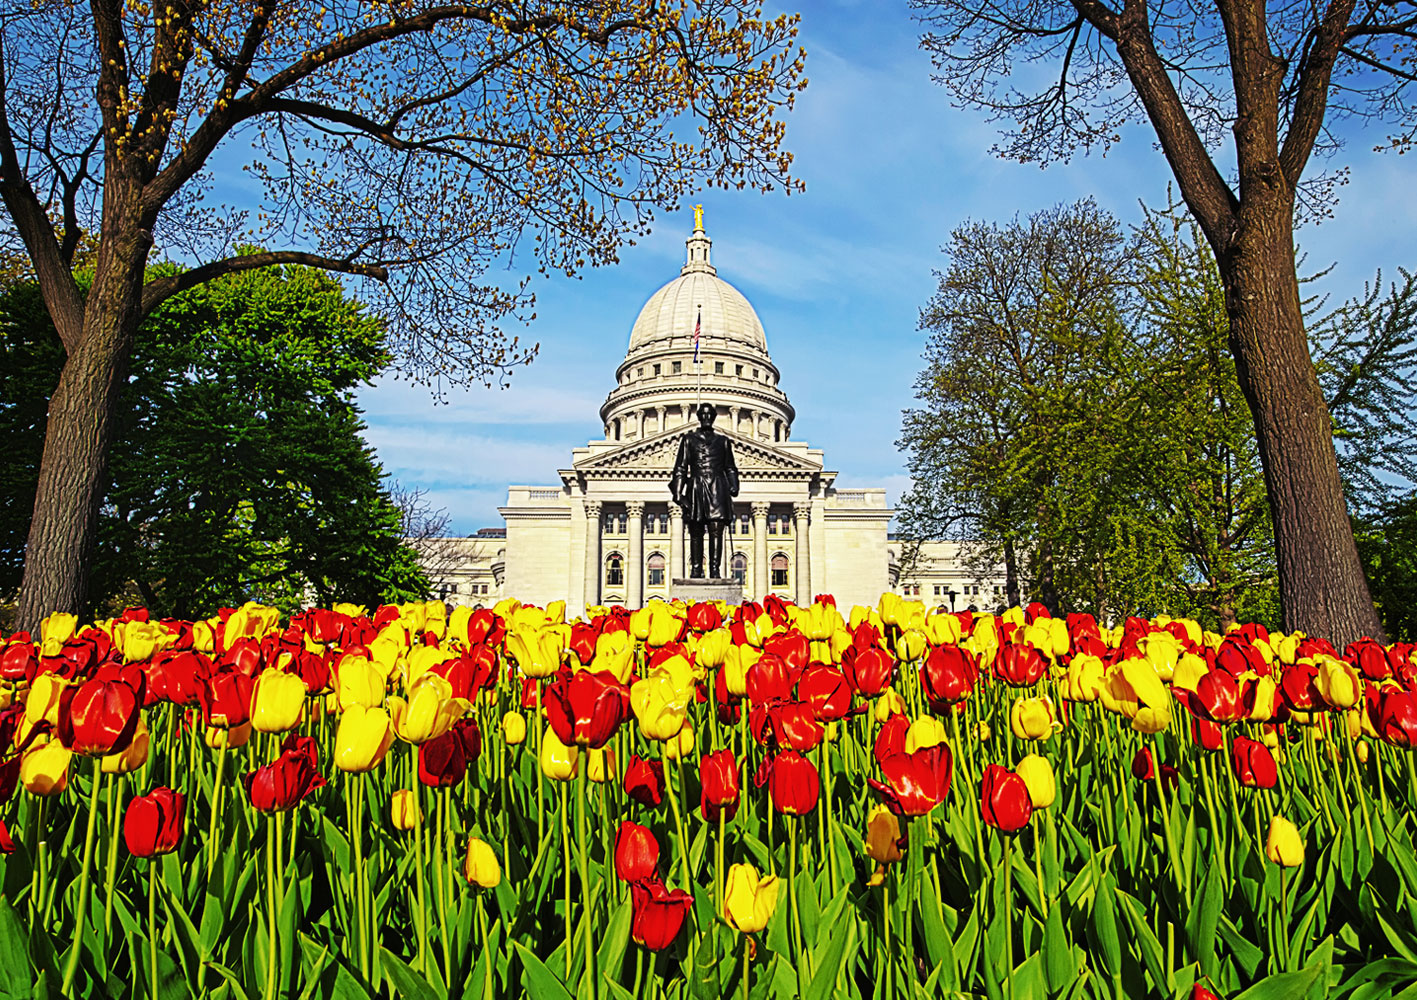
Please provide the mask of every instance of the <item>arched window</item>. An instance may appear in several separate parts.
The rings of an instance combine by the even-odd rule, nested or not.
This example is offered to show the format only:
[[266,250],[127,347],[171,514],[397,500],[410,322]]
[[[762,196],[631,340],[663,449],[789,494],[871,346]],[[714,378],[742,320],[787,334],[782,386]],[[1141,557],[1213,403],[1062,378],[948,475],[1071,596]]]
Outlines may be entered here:
[[662,554],[656,553],[651,555],[647,562],[648,578],[648,586],[657,587],[665,585],[665,572],[666,560]]
[[788,557],[782,553],[776,553],[771,560],[771,587],[788,587],[788,570],[789,564]]
[[606,586],[622,586],[624,582],[624,574],[623,559],[619,553],[612,553],[606,560],[605,582]]
[[741,586],[745,584],[746,580],[746,574],[748,561],[746,556],[742,553],[737,553],[732,557],[731,564],[731,574],[733,579]]

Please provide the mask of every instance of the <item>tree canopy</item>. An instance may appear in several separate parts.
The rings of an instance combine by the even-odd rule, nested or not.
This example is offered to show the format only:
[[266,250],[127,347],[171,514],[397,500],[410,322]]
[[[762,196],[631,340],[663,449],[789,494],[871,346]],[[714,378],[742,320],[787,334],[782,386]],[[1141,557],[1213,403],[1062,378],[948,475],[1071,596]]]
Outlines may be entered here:
[[[175,296],[154,312],[140,329],[128,381],[122,390],[112,459],[100,514],[98,555],[91,569],[91,609],[113,600],[140,600],[156,613],[185,617],[256,598],[293,610],[307,602],[402,600],[425,595],[428,585],[413,552],[402,543],[402,514],[385,489],[380,468],[360,436],[362,426],[352,392],[389,364],[383,323],[320,270],[290,265],[229,275]],[[31,283],[19,283],[0,299],[0,432],[9,444],[0,505],[0,592],[12,593],[19,582],[44,433],[44,413],[63,349]]]

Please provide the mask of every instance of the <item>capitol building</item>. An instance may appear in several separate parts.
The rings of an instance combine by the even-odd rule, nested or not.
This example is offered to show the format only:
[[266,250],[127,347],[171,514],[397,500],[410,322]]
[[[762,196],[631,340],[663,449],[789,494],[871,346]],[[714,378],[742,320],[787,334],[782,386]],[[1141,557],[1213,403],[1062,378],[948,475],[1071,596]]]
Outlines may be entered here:
[[642,606],[650,600],[671,598],[674,579],[689,576],[682,513],[669,496],[669,479],[681,436],[698,425],[694,413],[700,400],[716,406],[715,430],[729,437],[741,481],[724,547],[723,573],[737,580],[745,600],[775,593],[804,605],[821,593],[833,593],[840,607],[875,603],[887,589],[952,609],[995,607],[1002,580],[979,579],[963,565],[957,542],[925,542],[906,553],[889,532],[893,512],[883,488],[839,488],[822,451],[793,435],[797,414],[783,389],[761,321],[744,295],[717,274],[699,208],[681,273],[651,295],[631,327],[628,346],[600,412],[601,437],[571,451],[568,463],[545,485],[511,485],[501,513],[505,526],[483,529],[470,538],[423,543],[434,594],[452,603],[489,606],[506,595],[537,605],[565,598],[568,618],[596,605]]

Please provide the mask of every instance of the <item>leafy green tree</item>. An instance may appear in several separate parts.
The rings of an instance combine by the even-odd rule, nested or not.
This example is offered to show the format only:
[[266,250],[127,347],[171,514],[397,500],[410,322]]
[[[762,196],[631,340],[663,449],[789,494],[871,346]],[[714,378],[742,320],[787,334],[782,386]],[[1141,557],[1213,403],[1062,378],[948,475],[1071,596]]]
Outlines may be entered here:
[[[384,325],[318,269],[289,265],[230,274],[169,299],[142,325],[122,402],[99,524],[99,544],[89,580],[92,608],[132,591],[153,610],[186,618],[253,597],[289,608],[341,599],[366,603],[423,596],[428,586],[413,552],[401,542],[402,515],[382,485],[382,471],[364,442],[352,391],[388,365]],[[10,592],[18,585],[43,440],[44,410],[63,350],[32,284],[14,285],[0,302],[5,322],[0,347],[0,429],[18,459],[6,468],[0,544],[0,585]]]

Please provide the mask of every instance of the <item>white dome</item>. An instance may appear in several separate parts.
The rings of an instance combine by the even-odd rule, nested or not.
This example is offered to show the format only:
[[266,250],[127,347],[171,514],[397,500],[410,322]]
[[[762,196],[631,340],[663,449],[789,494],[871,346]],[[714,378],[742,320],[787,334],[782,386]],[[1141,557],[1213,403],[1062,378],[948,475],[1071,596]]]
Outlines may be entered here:
[[692,270],[670,281],[653,294],[641,310],[631,330],[628,351],[668,346],[672,340],[691,341],[695,325],[701,315],[701,343],[737,343],[767,354],[766,336],[762,323],[747,299],[732,285],[706,270]]

